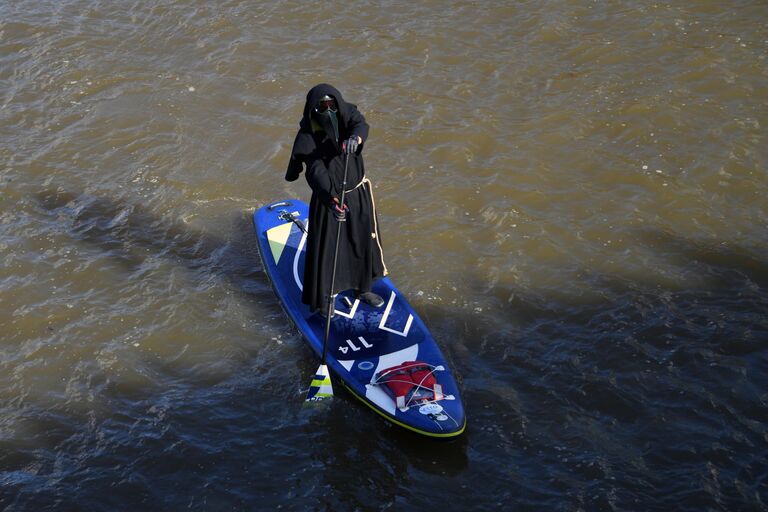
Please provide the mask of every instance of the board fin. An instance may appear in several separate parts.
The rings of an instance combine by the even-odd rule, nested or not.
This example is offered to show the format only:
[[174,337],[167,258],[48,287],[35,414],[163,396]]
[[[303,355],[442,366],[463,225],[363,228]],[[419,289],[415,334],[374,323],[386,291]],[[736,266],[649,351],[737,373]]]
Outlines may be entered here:
[[333,392],[331,380],[327,365],[320,365],[314,376],[307,394],[305,402],[318,402],[333,397]]

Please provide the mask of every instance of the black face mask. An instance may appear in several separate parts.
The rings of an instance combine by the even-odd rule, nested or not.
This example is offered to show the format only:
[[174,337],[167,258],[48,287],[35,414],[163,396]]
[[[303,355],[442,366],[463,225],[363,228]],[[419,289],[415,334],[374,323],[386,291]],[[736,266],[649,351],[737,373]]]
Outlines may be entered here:
[[312,113],[313,118],[320,126],[323,130],[334,142],[338,143],[339,139],[339,134],[337,113],[338,109],[335,100],[329,97],[325,97],[313,108]]

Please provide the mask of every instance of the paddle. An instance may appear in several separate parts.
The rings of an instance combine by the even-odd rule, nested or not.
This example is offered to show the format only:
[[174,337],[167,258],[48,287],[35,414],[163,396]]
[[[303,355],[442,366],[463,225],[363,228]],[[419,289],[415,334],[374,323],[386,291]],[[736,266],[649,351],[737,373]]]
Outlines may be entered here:
[[[329,372],[326,363],[327,349],[330,332],[331,321],[335,306],[335,299],[334,288],[341,231],[342,220],[337,223],[337,229],[333,262],[329,293],[328,296],[328,305],[321,363],[313,378],[305,401],[319,401],[333,397],[333,390]],[[346,189],[349,158],[349,154],[346,154],[341,196],[339,202],[339,208],[344,212],[344,205]]]

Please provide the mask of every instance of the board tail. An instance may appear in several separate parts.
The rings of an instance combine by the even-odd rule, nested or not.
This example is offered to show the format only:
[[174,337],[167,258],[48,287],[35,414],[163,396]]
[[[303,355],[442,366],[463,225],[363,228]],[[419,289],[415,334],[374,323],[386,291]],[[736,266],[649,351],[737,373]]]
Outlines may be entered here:
[[333,390],[330,376],[327,365],[323,364],[319,366],[319,367],[314,376],[307,394],[306,401],[309,402],[315,402],[324,400],[333,397]]

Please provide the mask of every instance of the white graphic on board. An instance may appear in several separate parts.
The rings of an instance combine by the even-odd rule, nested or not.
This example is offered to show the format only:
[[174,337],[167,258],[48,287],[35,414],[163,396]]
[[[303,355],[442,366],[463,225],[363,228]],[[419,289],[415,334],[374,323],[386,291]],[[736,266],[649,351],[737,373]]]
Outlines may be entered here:
[[339,315],[347,318],[352,319],[356,313],[358,307],[360,302],[359,299],[355,299],[355,301],[352,306],[352,307],[349,312],[344,312],[334,308],[334,311]]
[[307,238],[307,234],[309,229],[308,218],[305,222],[305,226],[306,232],[304,232],[294,257],[293,268],[293,272],[295,281],[300,291],[303,291],[303,281],[298,272],[299,260]]
[[386,308],[379,325],[379,329],[383,330],[405,337],[407,337],[409,331],[412,323],[413,317],[410,313],[409,315],[405,327],[402,331],[399,331],[385,326],[385,324],[391,311],[396,295],[393,290],[390,295],[389,301]]

